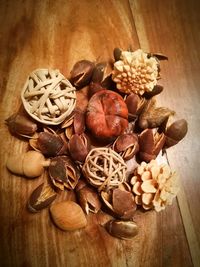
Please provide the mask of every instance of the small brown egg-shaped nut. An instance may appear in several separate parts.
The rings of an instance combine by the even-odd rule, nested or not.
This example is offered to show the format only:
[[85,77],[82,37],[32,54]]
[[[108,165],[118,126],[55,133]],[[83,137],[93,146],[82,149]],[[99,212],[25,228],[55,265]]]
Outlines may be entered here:
[[181,140],[184,138],[187,133],[188,129],[187,121],[184,119],[180,119],[171,124],[167,129],[165,133],[166,137],[166,139],[165,146],[168,147],[175,145]]
[[62,201],[64,202],[56,203],[51,205],[50,210],[51,216],[55,224],[61,229],[65,231],[72,231],[77,230],[83,228],[87,225],[87,221],[84,213],[80,206],[76,203],[72,201]]
[[138,227],[136,223],[132,221],[126,221],[114,220],[110,220],[105,226],[108,233],[115,237],[122,239],[126,239],[124,240],[130,239],[137,235],[138,233]]

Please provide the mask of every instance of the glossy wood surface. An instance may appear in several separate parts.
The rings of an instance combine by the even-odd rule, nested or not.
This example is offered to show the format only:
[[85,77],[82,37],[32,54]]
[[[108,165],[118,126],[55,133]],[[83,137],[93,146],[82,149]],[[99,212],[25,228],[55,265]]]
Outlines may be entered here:
[[[110,266],[117,267],[134,266],[149,267],[168,266],[195,267],[200,266],[200,233],[199,229],[200,221],[199,206],[200,202],[199,155],[200,110],[199,106],[200,94],[200,52],[199,48],[200,38],[200,2],[193,0],[189,1],[183,0],[164,1],[152,0],[108,1],[93,0],[69,1],[60,0],[54,1],[32,1],[0,0],[0,136],[1,140],[0,197],[0,266],[21,266],[25,267],[62,266],[72,267],[79,266]],[[105,219],[102,213],[87,216],[88,226],[83,230],[70,233],[63,232],[54,226],[50,219],[48,209],[36,214],[30,214],[26,208],[26,203],[30,194],[43,178],[29,180],[9,173],[5,167],[6,160],[10,154],[23,152],[27,150],[27,143],[11,135],[3,121],[21,106],[20,93],[27,76],[32,70],[42,67],[58,68],[67,77],[73,65],[78,59],[87,59],[100,61],[111,59],[114,46],[126,49],[131,46],[133,50],[141,47],[144,51],[159,52],[168,56],[169,60],[161,63],[162,80],[159,82],[164,86],[164,90],[158,98],[159,104],[175,109],[177,118],[184,118],[188,121],[189,129],[188,133],[184,140],[167,151],[167,158],[171,166],[179,172],[181,177],[180,185],[181,189],[176,201],[163,212],[157,213],[152,211],[147,213],[137,212],[134,218],[139,227],[139,233],[132,241],[124,241],[111,237],[101,225]],[[73,194],[63,193],[57,201],[68,198],[73,198]]]

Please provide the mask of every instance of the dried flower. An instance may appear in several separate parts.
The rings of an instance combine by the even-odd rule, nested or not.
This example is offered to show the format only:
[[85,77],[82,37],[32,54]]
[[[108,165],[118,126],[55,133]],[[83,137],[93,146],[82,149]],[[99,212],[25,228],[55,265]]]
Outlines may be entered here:
[[158,212],[164,209],[167,205],[171,205],[173,200],[176,196],[178,192],[179,188],[178,183],[178,176],[176,172],[172,172],[168,164],[163,164],[159,165],[156,161],[157,160],[153,160],[149,163],[143,162],[137,168],[134,173],[134,176],[132,177],[130,182],[133,186],[132,190],[135,196],[135,201],[137,205],[142,205],[143,208],[147,210],[153,208]]
[[159,70],[158,65],[159,65],[157,57],[148,57],[148,54],[139,49],[133,52],[125,51],[121,51],[120,59],[114,63],[114,68],[112,76],[113,81],[115,82],[118,90],[125,93],[129,94],[133,92],[137,94],[142,95],[147,91],[152,91],[157,82]]

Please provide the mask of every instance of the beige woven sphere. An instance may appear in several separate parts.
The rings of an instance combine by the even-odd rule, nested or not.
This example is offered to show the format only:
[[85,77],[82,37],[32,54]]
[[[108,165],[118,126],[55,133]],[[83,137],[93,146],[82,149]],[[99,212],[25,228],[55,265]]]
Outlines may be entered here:
[[104,190],[109,190],[110,188],[119,186],[119,185],[125,181],[126,175],[127,167],[123,159],[120,155],[110,148],[102,147],[100,148],[95,148],[91,150],[87,157],[83,166],[83,174],[90,184],[97,188],[98,188],[99,191]]
[[58,70],[46,69],[37,69],[30,74],[22,90],[21,95],[22,101],[25,109],[32,118],[44,124],[51,125],[57,125],[61,123],[68,116],[69,116],[74,109],[76,104],[76,90],[71,84]]

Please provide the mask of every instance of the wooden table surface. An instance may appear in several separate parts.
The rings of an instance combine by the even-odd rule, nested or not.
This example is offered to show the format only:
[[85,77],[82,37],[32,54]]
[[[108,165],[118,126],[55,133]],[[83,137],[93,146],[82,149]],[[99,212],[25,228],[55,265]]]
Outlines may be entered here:
[[[81,0],[77,1],[65,0],[34,0],[0,0],[0,7],[0,126],[1,149],[0,196],[0,266],[42,267],[47,266],[59,267],[104,266],[122,267],[127,266],[155,267],[160,266],[179,267],[200,266],[200,214],[199,210],[200,200],[200,176],[199,172],[200,160],[199,156],[200,150],[199,138],[200,126],[200,48],[200,2],[193,0],[172,0],[168,1],[150,0],[103,0]],[[130,46],[134,49],[141,48],[146,51],[163,53],[169,57],[168,61],[162,62],[161,67],[162,79],[160,83],[164,86],[164,90],[158,98],[159,103],[175,110],[178,118],[185,118],[188,122],[189,128],[188,133],[184,140],[174,147],[168,149],[167,156],[171,166],[179,172],[181,177],[181,190],[173,204],[160,213],[152,212],[136,214],[135,220],[139,226],[139,233],[132,241],[122,241],[108,235],[104,229],[99,224],[101,215],[96,216],[88,215],[88,225],[85,230],[67,233],[61,231],[53,225],[49,217],[48,209],[36,214],[30,214],[26,209],[26,202],[31,192],[39,183],[41,179],[28,180],[9,173],[5,167],[8,156],[14,152],[23,152],[28,148],[26,143],[10,135],[3,121],[17,110],[21,104],[20,97],[20,92],[27,76],[34,69],[44,67],[58,68],[67,77],[73,65],[79,59],[102,60],[108,60],[112,55],[113,47],[120,47],[125,50]]]

